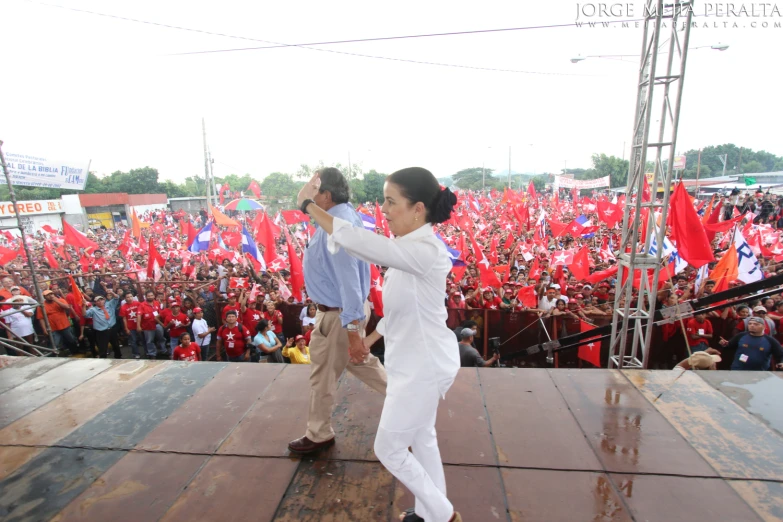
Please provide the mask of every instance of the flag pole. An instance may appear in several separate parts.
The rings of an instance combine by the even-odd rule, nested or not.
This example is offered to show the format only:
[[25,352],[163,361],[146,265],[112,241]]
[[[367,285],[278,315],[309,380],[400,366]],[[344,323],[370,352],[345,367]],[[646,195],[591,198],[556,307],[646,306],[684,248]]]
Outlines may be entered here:
[[[12,228],[19,228],[21,240],[26,257],[37,298],[39,303],[45,302],[39,286],[38,278],[27,242],[19,213],[15,192],[13,187],[4,155],[2,151],[3,140],[0,140],[0,161],[9,191],[9,196],[11,200],[18,225]],[[53,352],[58,355],[58,350],[54,338],[45,306],[41,306],[42,314]]]

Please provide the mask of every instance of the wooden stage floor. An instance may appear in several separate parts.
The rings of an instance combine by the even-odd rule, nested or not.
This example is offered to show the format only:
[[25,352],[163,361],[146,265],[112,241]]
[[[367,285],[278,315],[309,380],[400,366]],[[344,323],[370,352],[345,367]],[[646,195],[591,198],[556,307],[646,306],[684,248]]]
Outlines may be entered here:
[[[309,394],[309,367],[267,364],[185,363],[84,359],[0,359],[0,435],[0,520],[15,521],[353,521],[390,521],[413,501],[405,490],[377,461],[372,450],[383,398],[350,375],[343,375],[338,389],[333,423],[338,444],[313,458],[290,458],[286,442],[303,435]],[[510,521],[724,521],[783,520],[783,377],[775,373],[516,369],[462,369],[439,412],[437,426],[450,497],[467,522]]]

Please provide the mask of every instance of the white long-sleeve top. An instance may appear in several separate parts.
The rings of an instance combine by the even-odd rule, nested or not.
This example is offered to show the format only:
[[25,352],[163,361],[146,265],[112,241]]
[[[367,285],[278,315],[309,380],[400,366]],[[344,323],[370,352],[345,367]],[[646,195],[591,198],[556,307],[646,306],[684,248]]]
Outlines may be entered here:
[[444,303],[446,292],[446,277],[453,266],[445,246],[435,235],[429,223],[412,232],[393,240],[335,218],[332,233],[328,240],[328,250],[335,254],[341,247],[350,254],[371,263],[389,267],[385,276],[383,289],[384,317],[375,328],[385,339],[385,365],[388,379],[386,399],[401,399],[406,407],[393,412],[384,411],[381,420],[381,427],[397,431],[416,428],[420,420],[416,413],[416,405],[424,393],[434,392],[444,397],[453,382],[460,367],[459,349],[455,334],[446,326],[447,312]]

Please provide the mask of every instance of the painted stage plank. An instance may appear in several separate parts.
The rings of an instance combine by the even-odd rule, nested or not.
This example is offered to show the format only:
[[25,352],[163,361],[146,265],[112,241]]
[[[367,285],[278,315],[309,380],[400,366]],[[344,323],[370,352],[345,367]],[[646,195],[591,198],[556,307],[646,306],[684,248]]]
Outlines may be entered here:
[[783,436],[783,407],[780,402],[783,397],[783,379],[776,378],[772,372],[738,371],[706,371],[698,374],[701,378]]
[[0,394],[1,394],[17,386],[42,375],[51,369],[73,360],[68,358],[36,357],[8,357],[15,360],[13,364],[0,369]]
[[61,511],[51,522],[74,522],[87,520],[121,522],[137,522],[158,520],[178,497],[208,457],[199,455],[158,454],[154,453],[129,453],[96,480],[88,488]]
[[231,363],[212,380],[202,388],[180,408],[166,419],[137,446],[141,449],[201,453],[213,453],[263,393],[267,387],[283,369],[283,365],[275,364],[261,364]]
[[[447,495],[454,507],[466,521],[506,522],[510,521],[501,480],[500,470],[494,467],[480,467],[447,465],[444,470],[446,479]],[[392,515],[396,515],[414,506],[414,497],[399,481],[395,479],[395,497]]]
[[519,467],[536,467],[554,469],[576,469],[602,471],[600,463],[546,369],[486,369],[480,373],[481,380],[499,460],[501,464]]
[[725,482],[719,479],[688,477],[610,474],[610,478],[621,493],[622,497],[636,520],[643,521],[706,521],[757,522],[761,520],[757,513]]
[[302,460],[298,469],[281,501],[274,520],[278,522],[332,522],[383,521],[392,520],[390,513],[394,496],[394,479],[380,463],[313,460]]
[[310,395],[309,383],[310,367],[305,365],[285,365],[283,370],[267,388],[264,393],[225,441],[218,450],[219,454],[266,456],[288,456],[287,444],[292,440],[305,435]]
[[[114,360],[102,359],[81,359],[79,360],[72,360],[64,364],[58,365],[43,374],[15,387],[4,393],[0,397],[0,428],[4,427],[41,406],[47,403],[73,388],[92,378],[112,366]],[[2,371],[13,369],[9,368]]]
[[480,376],[489,377],[489,374],[477,373],[476,368],[465,368],[460,370],[452,386],[446,394],[446,400],[440,400],[436,424],[439,446],[443,462],[450,464],[462,464],[493,465],[497,464],[481,388]]
[[687,476],[717,476],[715,472],[701,456],[620,372],[600,369],[581,370],[549,370],[553,380],[562,394],[606,471],[623,472],[676,474]]
[[728,483],[757,513],[765,522],[783,522],[783,483],[777,482],[747,481],[728,481]]
[[8,514],[5,520],[9,522],[28,520],[48,520],[91,485],[93,481],[121,459],[127,452],[116,450],[132,448],[227,365],[219,363],[168,363],[167,367],[135,390],[62,439],[59,444],[69,447],[106,448],[111,450],[49,448],[0,482],[0,512],[5,510]]
[[695,372],[634,371],[627,373],[630,379],[668,420],[718,472],[720,476],[747,479],[760,479],[783,480],[783,437],[723,394],[709,385]]
[[631,517],[609,478],[605,473],[574,471],[503,469],[502,474],[505,486],[510,516],[512,522],[533,521],[562,522],[631,522]]
[[162,522],[247,522],[272,522],[276,510],[300,462],[294,459],[271,459],[252,457],[213,456],[159,521]]
[[0,444],[9,445],[0,449],[0,480],[42,452],[43,448],[16,446],[12,445],[52,445],[119,400],[142,384],[146,382],[165,367],[162,361],[128,361],[121,364],[117,364],[79,386],[66,392],[56,399],[0,430]]

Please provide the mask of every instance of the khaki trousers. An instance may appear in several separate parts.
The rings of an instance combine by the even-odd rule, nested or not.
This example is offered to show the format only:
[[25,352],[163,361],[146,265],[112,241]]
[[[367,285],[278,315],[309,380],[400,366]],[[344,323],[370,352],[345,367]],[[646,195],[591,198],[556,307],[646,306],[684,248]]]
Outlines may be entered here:
[[311,335],[310,348],[311,363],[310,390],[310,403],[306,437],[314,442],[323,442],[335,436],[331,423],[337,381],[346,368],[368,386],[385,395],[387,380],[386,372],[379,359],[371,355],[365,364],[354,364],[349,362],[347,330],[343,329],[338,311],[323,312],[317,311],[315,327]]

